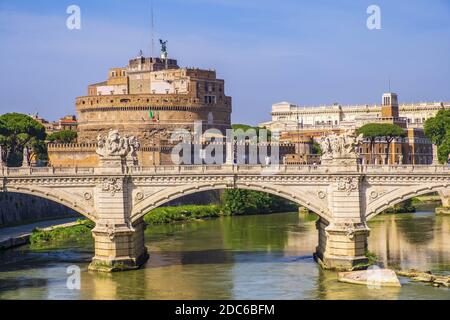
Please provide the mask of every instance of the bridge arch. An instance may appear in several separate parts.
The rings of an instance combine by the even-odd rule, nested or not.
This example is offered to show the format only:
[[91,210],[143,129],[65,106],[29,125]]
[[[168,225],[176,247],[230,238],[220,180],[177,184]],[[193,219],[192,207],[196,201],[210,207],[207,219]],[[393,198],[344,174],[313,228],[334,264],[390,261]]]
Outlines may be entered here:
[[287,187],[279,188],[270,185],[248,184],[238,184],[235,186],[230,186],[222,184],[218,185],[205,184],[193,186],[191,185],[182,186],[174,188],[168,188],[149,197],[134,206],[131,217],[131,221],[134,222],[144,217],[148,212],[176,199],[189,195],[201,192],[215,190],[240,189],[263,192],[277,196],[291,201],[309,209],[319,216],[327,221],[331,221],[331,216],[328,210],[317,205],[317,202],[310,199],[310,195],[306,196],[300,192],[291,190]]
[[53,188],[34,187],[24,186],[9,186],[2,191],[20,194],[24,194],[33,196],[49,200],[62,205],[71,209],[90,220],[95,222],[96,220],[95,212],[94,208],[86,204],[86,200],[84,200],[73,195],[68,195],[68,194]]
[[441,184],[422,186],[419,185],[406,188],[400,187],[391,192],[390,192],[368,205],[366,212],[366,219],[367,221],[373,218],[382,212],[391,207],[414,197],[428,194],[443,191],[450,187],[449,183],[441,183]]

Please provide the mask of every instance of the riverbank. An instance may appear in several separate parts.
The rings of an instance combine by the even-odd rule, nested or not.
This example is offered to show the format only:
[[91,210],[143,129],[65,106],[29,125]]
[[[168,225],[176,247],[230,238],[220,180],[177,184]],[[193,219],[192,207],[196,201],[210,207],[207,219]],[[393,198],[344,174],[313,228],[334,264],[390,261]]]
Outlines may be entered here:
[[389,208],[382,212],[382,214],[397,214],[408,213],[412,213],[416,212],[416,207],[413,203],[413,199],[410,199],[395,205]]
[[194,220],[212,218],[216,218],[224,215],[223,209],[218,205],[186,205],[188,206],[167,207],[163,207],[157,208],[153,210],[148,214],[144,216],[144,220],[147,224],[152,225],[166,224],[170,223],[179,222],[190,221]]
[[441,198],[436,194],[430,194],[432,195],[428,195],[418,196],[411,199],[413,205],[418,204],[426,204],[439,203],[441,202]]
[[42,229],[36,228],[31,234],[29,240],[31,246],[38,246],[53,242],[57,243],[63,241],[78,241],[81,237],[85,238],[87,235],[91,236],[91,232],[95,225],[92,221],[88,220],[78,220],[75,222],[63,225],[49,227],[49,228]]
[[[224,206],[216,205],[185,205],[187,206],[167,207],[162,207],[154,209],[144,217],[144,222],[149,225],[164,225],[168,224],[204,220],[226,216],[241,215],[257,215],[252,213],[244,214],[230,214]],[[54,242],[69,241],[75,241],[91,237],[91,232],[95,225],[92,221],[86,220],[81,220],[69,226],[64,225],[45,229],[37,229],[27,236],[27,242],[21,242],[21,244],[31,243],[34,246],[42,246],[50,244]],[[278,213],[269,211],[260,214]]]
[[61,228],[68,228],[74,226],[80,222],[75,221],[74,222],[75,218],[65,218],[61,219],[42,221],[38,222],[19,226],[3,228],[0,229],[0,251],[9,249],[28,244],[30,243],[30,238],[32,235],[34,230],[38,230],[42,232],[49,232],[54,229]]
[[396,214],[413,213],[425,206],[434,205],[440,206],[439,205],[441,201],[440,197],[436,194],[430,194],[432,195],[427,195],[415,197],[395,205],[392,207],[385,210],[382,214]]

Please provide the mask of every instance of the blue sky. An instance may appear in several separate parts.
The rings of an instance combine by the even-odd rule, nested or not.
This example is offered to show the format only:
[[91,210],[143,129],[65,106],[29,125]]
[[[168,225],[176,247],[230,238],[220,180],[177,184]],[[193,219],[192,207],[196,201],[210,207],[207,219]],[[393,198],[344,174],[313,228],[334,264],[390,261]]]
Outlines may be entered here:
[[[287,101],[302,105],[379,103],[382,92],[387,91],[390,77],[392,90],[398,93],[401,102],[450,101],[450,0],[342,0],[338,1],[326,0],[309,1],[287,0],[154,0],[156,38],[168,39],[170,56],[178,59],[180,65],[217,69],[218,76],[226,80],[226,93],[233,97],[233,122],[254,124],[270,119],[270,110],[273,103]],[[151,46],[150,0],[19,0],[0,0],[0,98],[0,113],[8,112],[39,113],[50,120],[75,112],[74,98],[86,94],[87,84],[105,80],[109,66],[123,66],[142,49],[149,55]],[[83,29],[70,31],[66,27],[66,8],[73,3],[81,7]],[[366,27],[367,7],[373,3],[381,7],[382,30],[370,30]]]

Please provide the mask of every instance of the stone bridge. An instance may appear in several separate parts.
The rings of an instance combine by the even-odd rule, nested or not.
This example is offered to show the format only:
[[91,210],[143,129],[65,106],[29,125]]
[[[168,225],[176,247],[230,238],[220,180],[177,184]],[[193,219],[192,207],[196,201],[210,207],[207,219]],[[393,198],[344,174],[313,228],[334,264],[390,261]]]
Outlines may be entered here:
[[320,218],[317,224],[319,240],[315,255],[323,267],[337,269],[349,269],[367,263],[366,252],[369,229],[366,222],[389,207],[415,196],[436,192],[440,194],[446,206],[450,202],[450,170],[444,166],[388,166],[360,165],[355,162],[325,161],[321,166],[275,165],[193,165],[142,167],[131,163],[122,156],[112,157],[105,156],[99,168],[34,168],[30,167],[16,168],[0,167],[0,191],[28,194],[52,200],[71,208],[96,223],[93,233],[95,241],[95,256],[90,266],[90,270],[112,271],[137,268],[146,262],[148,256],[144,241],[144,215],[153,209],[179,197],[207,190],[238,188],[267,192],[290,200],[315,212]]

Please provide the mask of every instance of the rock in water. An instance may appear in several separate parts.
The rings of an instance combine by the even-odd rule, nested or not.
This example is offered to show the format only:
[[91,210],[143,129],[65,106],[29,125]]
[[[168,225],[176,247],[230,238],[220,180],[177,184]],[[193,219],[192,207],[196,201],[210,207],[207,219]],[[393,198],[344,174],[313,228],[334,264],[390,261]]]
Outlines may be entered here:
[[446,287],[450,287],[450,276],[436,276],[434,280],[434,284],[441,286],[441,285]]
[[342,272],[338,274],[340,282],[344,282],[348,283],[365,285],[370,286],[380,286],[401,287],[400,282],[396,274],[393,270],[385,269],[373,269],[369,270],[359,271],[346,272]]

